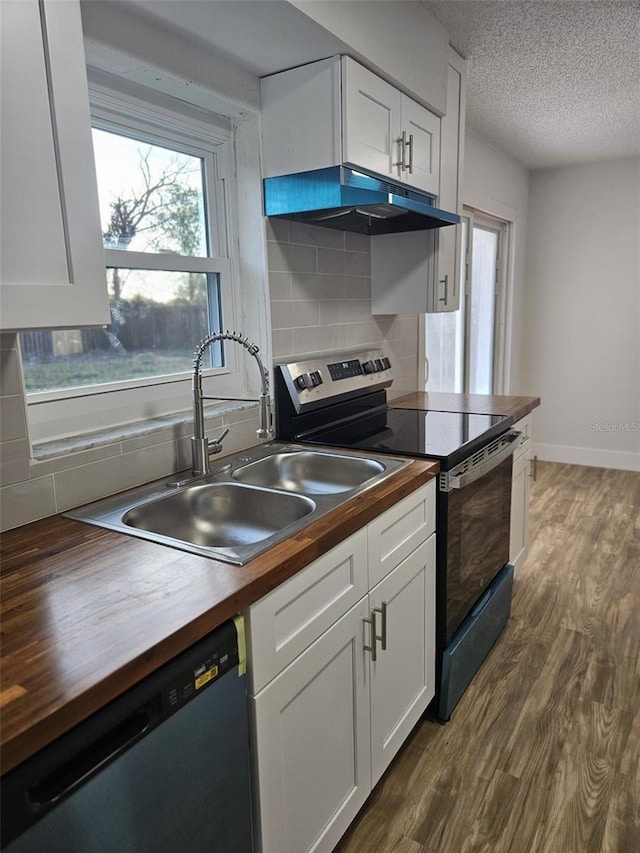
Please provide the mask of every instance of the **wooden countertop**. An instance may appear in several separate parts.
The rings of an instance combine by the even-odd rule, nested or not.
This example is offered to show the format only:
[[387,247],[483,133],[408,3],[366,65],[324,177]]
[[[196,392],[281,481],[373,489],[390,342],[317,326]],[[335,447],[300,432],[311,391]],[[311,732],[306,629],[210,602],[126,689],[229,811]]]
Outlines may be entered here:
[[393,407],[404,408],[431,409],[441,411],[476,413],[483,414],[510,415],[514,424],[541,404],[540,397],[500,395],[469,394],[437,392],[416,392],[394,400],[390,403]]
[[4,533],[0,548],[2,563],[0,610],[2,634],[0,708],[2,723],[2,773],[11,769],[263,595],[437,474],[439,463],[417,459],[385,481],[344,504],[242,567],[230,565],[57,516]]

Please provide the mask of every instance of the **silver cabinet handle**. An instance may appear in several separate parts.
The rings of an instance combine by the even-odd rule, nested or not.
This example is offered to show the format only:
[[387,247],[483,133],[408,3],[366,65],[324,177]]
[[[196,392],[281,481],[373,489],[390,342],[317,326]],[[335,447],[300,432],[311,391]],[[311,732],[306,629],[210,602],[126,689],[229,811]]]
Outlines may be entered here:
[[373,611],[374,617],[376,612],[381,613],[381,634],[375,636],[375,640],[379,640],[381,643],[381,650],[386,652],[387,646],[387,602],[382,602],[380,609],[375,607]]
[[440,280],[440,284],[444,284],[444,296],[438,299],[441,303],[448,304],[448,287],[449,275],[445,274],[444,278]]
[[404,171],[406,167],[405,162],[405,155],[407,143],[406,134],[404,130],[401,137],[396,140],[399,146],[399,160],[392,165],[397,166],[403,171]]
[[413,174],[414,145],[414,135],[410,133],[409,138],[407,145],[409,149],[409,157],[408,170],[410,174]]
[[376,610],[374,609],[371,614],[371,618],[363,618],[363,623],[370,625],[370,645],[364,645],[364,650],[371,652],[371,659],[374,663],[377,659],[377,653],[376,640],[378,639],[377,635],[376,618]]
[[530,459],[531,465],[531,470],[528,476],[535,482],[537,478],[537,464],[538,458],[535,454],[531,460]]

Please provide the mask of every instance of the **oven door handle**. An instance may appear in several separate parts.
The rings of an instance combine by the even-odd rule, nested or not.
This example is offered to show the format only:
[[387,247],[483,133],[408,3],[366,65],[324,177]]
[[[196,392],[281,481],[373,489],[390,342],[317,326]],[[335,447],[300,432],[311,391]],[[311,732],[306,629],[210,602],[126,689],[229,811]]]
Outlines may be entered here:
[[478,459],[478,454],[462,462],[451,471],[440,474],[440,489],[447,492],[453,489],[461,489],[473,483],[491,471],[513,454],[521,442],[522,432],[513,430],[500,437],[502,446],[492,453],[488,453],[485,447],[486,458],[476,462],[472,461]]

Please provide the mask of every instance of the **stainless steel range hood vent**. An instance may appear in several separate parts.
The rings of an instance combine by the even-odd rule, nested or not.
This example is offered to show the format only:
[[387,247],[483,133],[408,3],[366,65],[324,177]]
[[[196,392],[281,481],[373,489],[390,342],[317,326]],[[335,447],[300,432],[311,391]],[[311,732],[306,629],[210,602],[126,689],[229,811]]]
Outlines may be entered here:
[[294,220],[325,227],[371,235],[421,230],[429,230],[461,222],[458,215],[435,207],[432,196],[406,186],[370,176],[343,166],[337,166],[307,172],[264,179],[264,207],[266,216]]

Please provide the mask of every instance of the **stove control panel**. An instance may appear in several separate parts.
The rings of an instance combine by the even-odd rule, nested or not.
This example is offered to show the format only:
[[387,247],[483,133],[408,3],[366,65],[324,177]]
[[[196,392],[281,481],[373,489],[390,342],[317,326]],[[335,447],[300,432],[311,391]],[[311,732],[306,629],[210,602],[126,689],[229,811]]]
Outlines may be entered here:
[[366,350],[284,364],[275,365],[278,375],[283,381],[296,412],[318,408],[340,399],[385,388],[391,385],[393,378],[391,359],[381,350]]
[[319,370],[313,370],[315,371],[306,372],[299,375],[295,378],[294,383],[299,390],[304,390],[309,388],[313,388],[323,383],[321,374]]

